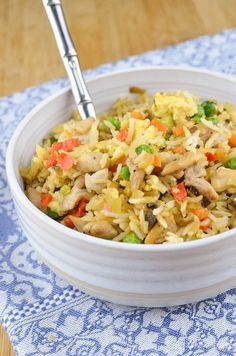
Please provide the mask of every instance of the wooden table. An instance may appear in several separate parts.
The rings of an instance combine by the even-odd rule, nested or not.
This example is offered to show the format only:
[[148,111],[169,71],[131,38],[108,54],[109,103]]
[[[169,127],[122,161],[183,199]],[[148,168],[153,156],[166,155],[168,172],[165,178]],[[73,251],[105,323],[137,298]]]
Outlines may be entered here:
[[[63,4],[73,38],[79,53],[82,69],[91,68],[103,63],[113,61],[120,58],[152,49],[159,48],[202,35],[212,33],[236,26],[236,0],[64,0]],[[65,72],[58,54],[54,39],[40,0],[0,0],[0,97],[32,85],[36,85],[48,80],[64,76]],[[0,356],[9,356],[14,354],[4,331],[0,328]]]

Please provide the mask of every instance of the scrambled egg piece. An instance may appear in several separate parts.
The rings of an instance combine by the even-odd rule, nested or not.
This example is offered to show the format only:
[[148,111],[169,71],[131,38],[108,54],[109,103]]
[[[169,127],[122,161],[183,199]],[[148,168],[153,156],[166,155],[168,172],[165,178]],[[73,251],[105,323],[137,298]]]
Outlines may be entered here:
[[167,94],[157,93],[154,96],[154,104],[152,108],[153,112],[159,117],[162,117],[166,115],[172,115],[173,119],[177,122],[181,121],[187,117],[190,117],[197,113],[197,99],[186,92],[177,93],[174,94],[170,93]]

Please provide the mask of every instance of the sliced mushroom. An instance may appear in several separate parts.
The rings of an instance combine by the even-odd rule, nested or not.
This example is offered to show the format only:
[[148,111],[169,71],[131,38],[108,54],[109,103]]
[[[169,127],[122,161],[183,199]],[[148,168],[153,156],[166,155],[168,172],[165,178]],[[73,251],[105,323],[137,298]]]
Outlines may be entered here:
[[202,178],[193,177],[185,180],[186,187],[187,186],[192,186],[196,188],[200,194],[204,195],[206,197],[210,200],[214,200],[213,201],[218,199],[218,195],[215,190],[209,182]]
[[81,172],[87,172],[87,173],[91,172],[95,172],[103,168],[101,162],[103,154],[100,152],[91,152],[79,157],[79,159],[77,161],[76,168]]
[[28,187],[27,191],[27,195],[29,199],[36,207],[41,208],[41,193],[36,190],[35,188],[29,187]]
[[228,191],[230,193],[235,193],[236,191],[236,170],[231,169],[222,167],[221,167],[215,171],[211,178],[211,183],[215,190],[218,192]]
[[200,160],[201,156],[196,153],[192,152],[188,152],[180,157],[179,159],[166,164],[161,173],[163,176],[170,175],[176,173],[189,167],[196,163]]
[[86,224],[83,228],[83,232],[97,237],[105,238],[110,239],[116,236],[117,234],[117,232],[113,226],[108,222],[104,220],[104,221],[91,222]]
[[107,186],[108,174],[108,169],[106,168],[102,170],[100,170],[91,175],[88,174],[88,172],[85,176],[85,185],[87,189],[88,192],[94,191],[98,194],[102,192],[103,189]]
[[75,127],[76,132],[80,135],[84,135],[85,134],[91,129],[92,125],[95,121],[95,119],[93,118],[87,118],[86,120],[82,120],[77,122],[76,125],[76,129]]

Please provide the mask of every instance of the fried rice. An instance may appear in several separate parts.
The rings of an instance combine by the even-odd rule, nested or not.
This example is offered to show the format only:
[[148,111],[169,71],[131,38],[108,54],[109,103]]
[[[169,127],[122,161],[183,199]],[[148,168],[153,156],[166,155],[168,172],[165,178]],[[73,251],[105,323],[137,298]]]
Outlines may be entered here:
[[201,239],[236,227],[236,108],[228,103],[218,103],[211,99],[203,101],[187,92],[179,91],[172,93],[156,93],[152,98],[142,88],[132,87],[129,92],[133,93],[133,98],[120,98],[108,112],[99,115],[99,119],[90,118],[83,121],[75,111],[69,120],[56,126],[36,149],[29,168],[21,167],[20,172],[24,181],[26,194],[33,204],[53,219],[71,228],[90,235],[116,241],[130,243],[158,244],[175,243]]

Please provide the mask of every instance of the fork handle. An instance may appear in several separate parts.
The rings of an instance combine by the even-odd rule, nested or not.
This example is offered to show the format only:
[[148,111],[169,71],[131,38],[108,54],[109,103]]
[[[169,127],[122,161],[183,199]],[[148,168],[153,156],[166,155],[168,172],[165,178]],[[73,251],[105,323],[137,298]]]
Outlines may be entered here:
[[85,119],[89,117],[93,117],[96,118],[96,113],[90,96],[84,81],[79,62],[78,56],[67,26],[64,14],[60,0],[43,0],[43,2],[50,24],[52,28],[59,51],[60,55],[65,67],[71,84],[72,90],[79,113],[82,119]]

